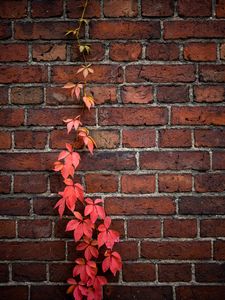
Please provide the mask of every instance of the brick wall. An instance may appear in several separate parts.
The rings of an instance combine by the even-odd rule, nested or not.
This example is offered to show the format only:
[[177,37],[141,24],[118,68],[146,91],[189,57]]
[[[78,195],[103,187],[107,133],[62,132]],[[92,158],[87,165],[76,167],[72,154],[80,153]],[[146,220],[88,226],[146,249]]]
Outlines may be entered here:
[[[93,158],[84,152],[79,175],[90,195],[104,197],[107,212],[113,217],[114,226],[121,232],[122,240],[118,246],[124,261],[122,273],[105,290],[104,299],[211,300],[223,299],[225,292],[225,192],[225,108],[224,104],[225,86],[225,1],[153,0],[91,0],[87,14],[90,22],[83,34],[91,45],[92,51],[90,56],[95,72],[90,87],[98,105],[85,115],[85,123],[90,127],[99,147]],[[60,178],[51,171],[53,162],[66,141],[72,139],[65,134],[62,118],[78,115],[80,108],[69,96],[68,91],[61,89],[62,84],[74,78],[77,70],[82,61],[71,39],[65,36],[66,29],[75,27],[82,10],[80,0],[32,0],[0,0],[0,125],[0,193],[0,239],[0,298],[12,300],[58,300],[65,299],[65,280],[70,276],[76,254],[71,233],[64,234],[65,219],[60,220],[53,208],[62,185]]]

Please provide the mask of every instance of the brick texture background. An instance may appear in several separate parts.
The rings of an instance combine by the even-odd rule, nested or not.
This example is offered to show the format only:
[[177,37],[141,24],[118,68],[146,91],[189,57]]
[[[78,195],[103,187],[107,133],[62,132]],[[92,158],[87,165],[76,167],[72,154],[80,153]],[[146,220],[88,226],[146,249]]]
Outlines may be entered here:
[[[77,179],[84,184],[89,195],[104,197],[107,213],[112,215],[114,226],[120,231],[122,238],[118,246],[124,261],[122,272],[104,290],[104,299],[197,300],[215,300],[224,299],[225,291],[225,116],[225,0],[203,0],[199,1],[181,0],[91,0],[87,12],[87,18],[91,21],[82,34],[92,47],[90,58],[95,70],[95,75],[90,77],[90,89],[98,105],[83,117],[98,144],[98,149],[92,158],[85,151]],[[71,272],[76,254],[71,234],[64,233],[66,219],[60,220],[53,208],[62,185],[59,176],[52,171],[52,164],[66,141],[72,141],[65,131],[62,118],[78,115],[80,107],[61,86],[69,80],[74,80],[76,72],[82,61],[72,39],[64,34],[67,29],[75,27],[82,10],[80,0],[0,0],[0,7],[0,171],[0,239],[0,298],[12,300],[54,300],[70,299],[65,294],[66,287],[65,282]]]

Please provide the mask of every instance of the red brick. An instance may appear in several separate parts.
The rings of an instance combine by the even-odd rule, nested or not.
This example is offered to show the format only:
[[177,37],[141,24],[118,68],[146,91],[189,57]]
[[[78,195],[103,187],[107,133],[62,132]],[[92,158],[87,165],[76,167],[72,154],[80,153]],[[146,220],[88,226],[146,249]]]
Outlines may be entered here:
[[197,233],[197,224],[196,220],[192,219],[168,219],[164,220],[164,227],[163,231],[164,233],[164,237],[168,237],[187,238],[192,238],[196,237]]
[[[58,191],[60,191],[64,190],[65,186],[65,185],[63,181],[64,180],[62,176],[61,177],[61,173],[57,172],[52,173],[54,174],[50,174],[49,180],[50,182],[50,191],[54,193],[58,193]],[[78,180],[82,184],[81,179],[77,174],[75,177],[76,183]]]
[[86,185],[87,193],[109,193],[116,192],[118,188],[118,178],[116,175],[110,174],[94,174],[90,173],[85,175],[85,181]]
[[34,282],[39,281],[45,281],[46,279],[46,266],[45,264],[31,263],[15,263],[17,264],[13,264],[12,273],[12,277],[13,281],[25,282],[30,281]]
[[189,196],[185,197],[181,197],[179,203],[179,213],[184,215],[188,214],[197,215],[204,215],[213,214],[217,215],[222,214],[222,216],[225,212],[225,199],[224,197],[212,196],[214,197],[208,196],[195,197],[193,196]]
[[175,213],[175,206],[174,202],[171,198],[167,197],[140,197],[142,198],[136,197],[114,197],[110,198],[105,198],[105,208],[108,214],[117,215],[158,215],[156,214],[169,215]]
[[137,260],[138,256],[138,245],[136,241],[127,241],[123,242],[121,241],[115,245],[115,251],[118,251],[121,255],[122,258],[123,256],[123,261],[130,260]]
[[15,294],[17,298],[21,300],[27,300],[28,298],[28,286],[15,286],[9,285],[11,286],[1,286],[0,288],[0,292],[2,299],[11,299],[15,298]]
[[225,43],[221,45],[220,52],[220,56],[222,60],[225,60]]
[[[93,66],[94,72],[94,74],[90,74],[88,78],[89,83],[90,82],[99,83],[121,83],[123,80],[123,69],[118,65],[109,65],[106,64],[102,65],[95,65]],[[77,72],[80,66],[53,66],[52,69],[52,81],[55,83],[64,83],[69,81],[73,81],[75,76],[77,81],[82,81],[84,76],[80,73],[76,75]]]
[[22,198],[2,198],[0,202],[0,213],[1,215],[18,216],[25,216],[29,215],[30,207],[30,203],[28,199]]
[[16,226],[15,221],[11,220],[0,220],[0,238],[15,238],[16,236]]
[[6,0],[2,0],[1,3],[0,18],[4,18],[8,19],[10,18],[15,19],[22,18],[27,16],[27,0],[11,0],[10,3]]
[[225,287],[223,286],[215,286],[217,285],[212,286],[206,285],[208,286],[180,286],[176,288],[176,299],[179,300],[184,300],[182,299],[189,300],[199,300],[197,299],[206,300],[210,300],[221,299],[224,297],[225,291]]
[[52,229],[52,225],[50,220],[46,220],[40,219],[42,220],[19,220],[18,223],[18,236],[21,238],[46,238],[51,236]]
[[225,147],[225,131],[222,129],[196,129],[195,132],[195,146],[198,147]]
[[179,16],[184,17],[196,17],[211,16],[212,14],[212,5],[211,0],[202,0],[195,3],[195,5],[193,5],[193,2],[189,0],[178,0],[178,4],[177,7]]
[[173,147],[177,148],[179,147],[183,148],[187,148],[191,147],[192,144],[191,131],[187,129],[163,129],[159,131],[159,146],[165,148],[173,148]]
[[164,38],[167,39],[177,39],[198,38],[223,38],[225,33],[225,21],[221,20],[205,20],[207,21],[199,20],[182,20],[178,21],[165,21],[164,24]]
[[189,43],[184,46],[184,58],[185,60],[196,61],[215,61],[217,57],[217,53],[216,44],[214,43]]
[[20,62],[27,61],[28,59],[28,45],[24,44],[1,44],[0,47],[0,61],[3,62],[12,62],[16,61]]
[[194,89],[195,101],[198,102],[223,102],[223,101],[225,94],[225,88],[222,86],[203,86],[199,85],[201,86],[195,86]]
[[87,88],[87,91],[91,91],[90,92],[93,96],[95,100],[96,105],[98,105],[106,103],[116,103],[117,101],[117,94],[116,86],[110,86],[106,85],[102,86],[102,85],[100,86],[93,86],[89,88]]
[[4,65],[0,67],[0,83],[29,83],[35,82],[33,83],[46,82],[47,80],[47,68],[44,66],[22,66],[16,65],[18,66],[8,65],[9,66]]
[[58,60],[59,61],[66,60],[66,45],[47,44],[35,44],[37,45],[33,45],[33,50],[32,54],[34,62],[35,61],[54,61]]
[[187,192],[192,190],[192,178],[191,174],[159,174],[159,192]]
[[199,174],[195,176],[195,188],[196,192],[223,192],[225,189],[225,174]]
[[143,104],[152,103],[153,101],[153,90],[152,86],[142,86],[138,85],[140,86],[123,86],[122,89],[121,95],[123,103],[130,104],[128,103],[137,104]]
[[97,147],[97,149],[111,149],[118,148],[119,144],[119,132],[116,130],[91,130],[90,133],[91,137],[95,140]]
[[31,288],[30,292],[30,296],[32,300],[40,300],[59,299],[63,299],[63,296],[65,299],[66,292],[66,288],[65,286],[55,285],[46,285],[44,282],[43,285],[37,285],[39,286],[32,285]]
[[224,237],[225,235],[225,220],[223,219],[205,219],[200,221],[200,227],[201,237]]
[[61,130],[62,129],[59,129],[51,131],[50,136],[50,147],[53,149],[64,149],[65,147],[65,143],[73,143],[74,141],[74,136],[72,135],[68,135],[67,131],[65,129]]
[[215,241],[214,244],[214,260],[224,260],[225,258],[225,241],[219,240],[217,241]]
[[[81,14],[82,16],[83,6],[84,2],[81,0],[75,0],[77,1],[72,0],[68,0],[67,3],[66,9],[68,17],[73,19],[76,18],[80,18]],[[100,0],[92,0],[91,3],[91,5],[88,5],[85,14],[85,18],[91,18],[100,17],[101,13],[101,11]]]
[[167,44],[159,43],[151,43],[147,45],[146,52],[146,58],[149,60],[160,60],[164,61],[171,60],[178,60],[179,58],[179,46],[173,43],[165,43]]
[[151,82],[162,83],[169,82],[169,83],[173,82],[177,83],[178,82],[193,82],[195,79],[195,67],[192,65],[167,65],[133,65],[127,66],[126,71],[126,78],[127,82]]
[[159,281],[162,282],[173,282],[180,281],[184,282],[186,281],[190,281],[192,276],[191,273],[191,264],[160,264],[158,265]]
[[142,14],[143,16],[158,17],[158,16],[161,17],[172,16],[173,14],[174,8],[174,4],[172,0],[142,0]]
[[209,155],[207,152],[193,151],[187,151],[189,152],[181,151],[161,151],[157,152],[156,151],[152,152],[140,152],[140,169],[167,170],[186,170],[190,169],[195,170],[205,170],[209,169]]
[[219,18],[224,18],[225,16],[225,5],[224,0],[217,0],[216,3],[216,16]]
[[10,281],[9,280],[9,274],[8,265],[6,264],[0,264],[0,279],[1,283],[6,282]]
[[189,88],[186,86],[158,86],[157,96],[157,100],[160,102],[167,103],[177,103],[188,102],[189,100]]
[[[77,108],[60,108],[56,109],[50,108],[52,109],[46,108],[42,108],[38,109],[30,109],[28,112],[28,125],[37,125],[41,126],[52,125],[65,125],[65,123],[63,123],[63,119],[69,118],[72,117],[72,118],[80,114],[82,110]],[[95,109],[93,109],[89,112],[85,111],[83,117],[82,115],[82,120],[85,124],[86,125],[94,125],[95,123]]]
[[225,109],[222,105],[221,107],[217,106],[211,106],[204,107],[200,106],[197,106],[193,107],[172,107],[172,124],[175,125],[225,125]]
[[172,288],[168,286],[139,286],[113,285],[109,285],[111,286],[107,286],[104,290],[104,299],[107,300],[112,300],[119,299],[128,300],[132,299],[132,297],[135,299],[149,299],[150,294],[151,295],[151,299],[157,300],[161,300],[165,299],[172,300],[173,296],[172,295]]
[[147,263],[134,263],[136,264],[130,263],[125,263],[123,266],[123,281],[127,282],[150,281],[154,281],[155,279],[155,265]]
[[11,188],[11,177],[6,175],[0,175],[0,193],[9,193]]
[[[69,28],[76,28],[77,24],[76,22],[56,21],[50,21],[52,22],[46,21],[47,22],[40,21],[42,22],[17,22],[15,25],[15,39],[20,40],[63,40],[72,38],[67,36],[65,34]],[[81,32],[81,38],[83,35],[83,29]]]
[[10,132],[0,131],[0,149],[10,149],[11,147],[11,134]]
[[52,0],[48,0],[47,2],[44,0],[33,0],[32,2],[31,11],[32,17],[36,18],[37,17],[45,18],[46,17],[57,17],[62,16],[63,12],[63,0],[56,0],[58,1]]
[[116,61],[122,61],[120,62],[127,61],[136,61],[141,58],[142,49],[141,45],[138,43],[112,43],[114,44],[110,44],[109,55],[110,59]]
[[8,103],[8,88],[6,87],[1,86],[0,89],[0,105],[4,105]]
[[11,22],[1,22],[0,25],[0,39],[6,39],[10,38],[12,34],[11,29]]
[[64,282],[65,280],[65,278],[69,278],[71,276],[74,265],[70,263],[56,263],[52,264],[50,264],[49,267],[50,281],[53,282]]
[[167,123],[167,111],[165,108],[157,107],[141,107],[137,108],[133,107],[126,108],[126,107],[118,107],[113,108],[100,108],[99,113],[99,124],[102,125],[158,125],[162,125]]
[[131,175],[123,174],[121,178],[121,183],[122,193],[131,193],[138,194],[153,193],[155,190],[155,176],[153,175],[143,174],[137,175],[135,174]]
[[33,203],[34,213],[38,215],[44,215],[44,216],[48,215],[53,216],[57,215],[58,217],[58,213],[56,209],[54,209],[54,207],[56,203],[59,199],[58,197],[37,197],[39,198],[34,198]]
[[44,100],[43,95],[43,91],[41,87],[15,87],[11,89],[11,102],[14,104],[39,104],[43,103]]
[[215,170],[224,170],[225,168],[225,152],[214,151],[213,153],[212,162],[212,168]]
[[123,143],[123,147],[131,148],[135,148],[154,147],[156,143],[155,138],[156,140],[156,135],[155,130],[151,129],[135,129],[131,128],[133,129],[123,129],[122,135]]
[[125,237],[124,224],[124,220],[118,219],[114,219],[113,218],[111,227],[115,230],[117,230],[120,234],[120,238],[124,238]]
[[107,17],[136,17],[138,13],[138,9],[137,0],[123,0],[122,2],[119,0],[105,0],[104,3],[104,15]]
[[65,243],[62,241],[52,241],[36,242],[32,242],[1,242],[0,255],[1,259],[8,260],[51,260],[65,260]]
[[42,174],[31,174],[29,175],[15,175],[14,178],[14,192],[17,193],[42,193],[46,192],[47,188],[47,179],[46,175]]
[[149,259],[168,259],[185,260],[206,259],[210,259],[211,255],[211,243],[208,241],[172,241],[154,242],[150,242],[146,241],[141,243],[141,257]]
[[[24,124],[24,110],[22,109],[3,108],[2,108],[0,112],[0,124],[1,126],[14,127],[18,127]],[[7,142],[3,142],[6,143],[8,146],[11,141],[9,142]],[[8,138],[9,140],[9,137]]]
[[202,264],[196,264],[195,267],[195,273],[196,281],[199,282],[219,282],[224,283],[225,277],[224,268],[224,264],[209,263],[206,263]]
[[20,148],[31,149],[44,149],[47,141],[47,132],[37,131],[18,131],[14,133],[15,144],[15,148],[22,149]]
[[161,236],[161,225],[160,220],[137,219],[136,219],[132,219],[134,220],[128,220],[127,226],[128,236],[130,238],[156,238]]
[[101,20],[103,21],[92,21],[90,24],[90,37],[93,39],[106,39],[110,40],[117,39],[124,39],[128,40],[139,39],[160,38],[160,25],[158,21],[112,21],[108,21]]
[[201,65],[199,69],[199,80],[203,82],[221,82],[221,83],[225,82],[225,66],[223,65]]
[[[90,48],[90,53],[87,55],[88,61],[100,61],[104,59],[105,53],[105,48],[103,44],[101,43],[88,43],[88,44]],[[71,62],[72,61],[76,61],[74,62],[80,61],[84,62],[84,58],[83,54],[80,53],[79,48],[77,45],[72,45],[70,49]]]

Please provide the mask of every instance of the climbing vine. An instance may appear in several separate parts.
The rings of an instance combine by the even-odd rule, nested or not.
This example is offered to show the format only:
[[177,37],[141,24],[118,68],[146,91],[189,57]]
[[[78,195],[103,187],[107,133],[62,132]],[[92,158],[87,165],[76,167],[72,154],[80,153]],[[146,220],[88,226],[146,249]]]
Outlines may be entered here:
[[90,45],[80,42],[80,31],[83,25],[87,24],[87,20],[84,18],[89,0],[85,0],[81,17],[77,28],[68,30],[66,35],[72,34],[76,41],[76,46],[83,57],[84,63],[78,70],[77,74],[82,72],[83,80],[78,82],[68,82],[62,87],[71,91],[71,97],[80,102],[83,107],[82,113],[77,116],[63,120],[67,127],[68,134],[75,132],[75,142],[71,144],[66,143],[66,149],[59,154],[58,159],[54,164],[54,171],[61,172],[65,185],[64,191],[58,193],[61,197],[55,206],[58,210],[61,219],[67,207],[72,214],[74,218],[68,222],[65,230],[73,232],[76,249],[80,253],[80,257],[75,260],[75,264],[72,275],[67,281],[70,285],[67,292],[72,293],[76,300],[80,300],[85,297],[89,300],[95,300],[102,299],[102,286],[107,283],[107,279],[103,274],[109,270],[115,276],[122,266],[121,258],[119,253],[113,250],[114,244],[119,241],[119,233],[111,228],[110,230],[111,219],[105,212],[102,199],[97,199],[85,198],[85,192],[83,186],[75,180],[76,172],[81,160],[80,154],[76,151],[75,146],[77,141],[89,150],[92,155],[96,145],[94,139],[90,136],[89,131],[82,123],[82,114],[85,109],[89,110],[95,105],[95,101],[92,95],[87,92],[88,76],[95,73],[90,63],[87,62],[87,56],[91,50]]

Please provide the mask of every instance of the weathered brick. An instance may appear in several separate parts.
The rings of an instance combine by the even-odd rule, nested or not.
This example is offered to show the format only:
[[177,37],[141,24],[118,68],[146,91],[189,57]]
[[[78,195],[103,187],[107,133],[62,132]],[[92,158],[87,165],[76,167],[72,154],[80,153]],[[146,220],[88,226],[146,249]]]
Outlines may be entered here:
[[178,21],[165,21],[164,24],[164,38],[167,39],[177,39],[198,38],[223,38],[225,33],[225,21],[221,20],[209,20],[205,21],[201,20],[182,20]]
[[195,267],[195,273],[196,281],[199,282],[219,282],[223,283],[225,279],[225,274],[224,270],[225,266],[224,264],[208,263],[196,264]]
[[198,147],[225,147],[225,130],[221,129],[196,129],[195,132],[194,137],[195,135],[195,146]]
[[215,170],[224,170],[225,168],[225,159],[224,161],[225,156],[225,152],[224,151],[218,152],[220,151],[215,151],[213,152],[212,161],[212,168]]
[[105,198],[105,208],[108,214],[119,215],[153,215],[157,214],[168,215],[173,214],[175,210],[175,204],[172,198],[166,197],[140,197],[142,198],[134,197],[116,197],[112,198]]
[[137,0],[123,0],[122,2],[119,0],[105,0],[104,3],[104,15],[107,17],[136,17],[138,13],[138,9]]
[[136,241],[128,241],[122,242],[121,240],[121,242],[116,244],[115,246],[115,250],[119,252],[124,259],[124,261],[129,260],[137,260],[138,256],[139,256],[138,251],[138,245]]
[[31,263],[15,263],[17,264],[13,264],[12,273],[12,277],[13,281],[23,282],[32,281],[32,282],[44,281],[46,280],[46,266],[45,264]]
[[155,266],[154,264],[144,263],[134,263],[136,264],[130,263],[125,263],[123,266],[123,280],[126,282],[148,281],[154,281],[155,279]]
[[195,170],[205,170],[209,169],[209,155],[207,152],[193,151],[186,151],[188,152],[182,151],[161,151],[157,152],[156,151],[152,152],[140,152],[140,168],[143,169],[166,170],[186,170],[190,169]]
[[176,299],[179,300],[184,300],[182,299],[191,300],[199,300],[197,299],[206,300],[210,300],[219,299],[223,298],[225,291],[225,287],[223,286],[218,286],[216,285],[212,286],[206,285],[208,286],[182,286],[176,287]]
[[0,238],[15,238],[16,236],[16,225],[14,220],[0,220]]
[[90,174],[85,174],[85,181],[86,185],[87,193],[109,193],[116,192],[118,188],[118,178],[116,175],[110,174],[96,174],[88,173]]
[[141,58],[142,49],[141,45],[138,43],[112,43],[110,44],[109,55],[110,59],[116,61],[122,61],[120,62],[127,61],[136,61]]
[[99,113],[99,124],[102,125],[158,125],[162,125],[167,123],[167,111],[165,108],[157,107],[142,107],[138,108],[132,107],[127,108],[125,107],[118,107],[120,108],[114,107],[116,108],[100,108]]
[[215,61],[217,57],[217,53],[216,44],[214,43],[189,43],[184,46],[184,56],[185,60],[196,61]]
[[9,278],[9,274],[8,265],[6,264],[0,264],[0,279],[1,283],[6,282],[8,282]]
[[214,244],[214,259],[217,260],[224,260],[225,258],[225,241],[219,240],[217,241],[215,241]]
[[11,19],[9,18],[16,19],[26,17],[27,13],[27,0],[14,0],[10,1],[10,5],[9,2],[6,0],[2,0],[1,3],[0,18],[2,19],[6,18],[7,19]]
[[179,203],[179,213],[184,215],[188,214],[197,215],[207,215],[211,214],[213,215],[222,214],[222,216],[225,212],[225,208],[224,207],[225,203],[225,199],[224,197],[212,196],[202,196],[202,195],[199,197],[191,196],[181,197]]
[[159,43],[151,43],[147,45],[146,50],[146,58],[149,60],[160,60],[164,61],[170,60],[168,61],[178,60],[179,58],[179,46],[174,43],[165,43],[167,44]]
[[112,21],[108,21],[101,20],[103,21],[91,21],[90,26],[90,34],[91,38],[96,39],[106,39],[110,40],[117,39],[123,39],[130,40],[135,39],[139,39],[160,38],[160,25],[158,21]]
[[9,132],[4,131],[0,131],[0,149],[10,149],[11,147],[11,133]]
[[225,89],[222,85],[220,86],[216,86],[215,85],[211,86],[199,85],[194,87],[194,91],[195,101],[198,102],[223,102],[225,95]]
[[175,82],[173,83],[182,82],[193,82],[195,79],[195,67],[192,65],[167,65],[135,65],[127,66],[126,71],[126,78],[127,82],[154,82],[163,83],[170,82],[168,83]]
[[163,224],[164,228],[163,226],[164,237],[168,237],[187,238],[192,238],[196,237],[197,233],[197,224],[196,220],[192,219],[166,219]]
[[141,148],[148,147],[146,148],[153,147],[156,145],[156,140],[155,142],[156,136],[156,134],[154,129],[137,129],[134,128],[130,129],[123,129],[122,134],[122,139],[123,147],[132,148]]
[[216,106],[210,106],[204,107],[200,106],[197,106],[193,107],[173,107],[172,110],[171,121],[173,125],[193,125],[191,126],[198,125],[225,125],[225,107],[221,106],[222,107]]
[[33,18],[41,17],[39,18],[57,17],[62,16],[63,12],[63,0],[56,0],[58,1],[52,0],[48,0],[47,2],[44,0],[33,0],[31,3],[31,13]]
[[53,263],[49,265],[49,269],[50,281],[53,282],[62,282],[66,279],[64,278],[68,278],[71,276],[73,268],[73,264],[69,263]]
[[47,68],[44,66],[21,66],[19,65],[15,66],[11,65],[5,66],[7,65],[3,65],[1,66],[0,67],[0,83],[7,83],[5,84],[12,83],[33,83],[46,82],[47,80]]
[[0,62],[23,62],[28,60],[28,45],[24,44],[1,44],[0,47]]
[[160,264],[158,265],[159,281],[162,282],[173,282],[180,281],[184,282],[186,281],[190,281],[192,276],[191,275],[191,264]]
[[212,14],[212,4],[210,0],[202,0],[195,3],[195,5],[193,5],[193,2],[189,0],[178,0],[178,4],[177,7],[179,16],[184,17],[198,17],[211,16]]
[[56,209],[54,209],[54,207],[56,203],[59,199],[58,197],[39,197],[33,199],[33,203],[34,213],[38,215],[44,215],[44,216],[48,215],[52,216],[58,215],[58,213]]
[[225,5],[224,0],[217,0],[216,3],[216,16],[219,18],[224,18],[225,16]]
[[147,193],[153,193],[155,190],[155,176],[153,175],[143,175],[145,174],[138,175],[134,174],[132,175],[128,175],[124,174],[121,178],[121,191],[124,193],[142,194]]
[[[94,72],[94,74],[90,74],[88,78],[89,82],[100,83],[121,83],[123,80],[123,69],[118,65],[109,65],[106,64],[102,65],[95,65],[93,66]],[[52,76],[51,80],[55,83],[65,83],[69,81],[73,81],[74,77],[77,72],[79,68],[79,66],[53,66],[52,69]],[[76,77],[76,81],[83,80],[83,76],[80,72]]]
[[153,102],[153,90],[152,86],[142,86],[138,85],[140,86],[123,86],[121,91],[121,95],[123,103],[130,104],[128,103],[137,104],[145,104]]
[[37,45],[33,45],[33,47],[32,56],[34,61],[54,61],[58,60],[59,61],[66,60],[66,45],[62,44],[63,45],[51,44],[35,44]]
[[225,66],[223,65],[201,65],[199,69],[199,77],[200,81],[205,82],[221,82],[221,83],[225,82]]
[[38,286],[33,285],[31,286],[30,295],[31,299],[34,300],[47,300],[55,298],[56,299],[61,299],[64,297],[65,299],[66,292],[66,288],[65,286],[57,285],[48,285],[44,284],[42,285],[36,285]]
[[172,16],[173,14],[174,8],[174,4],[172,0],[142,0],[142,14],[143,16],[156,17],[161,17]]
[[8,88],[6,87],[1,86],[0,89],[0,105],[4,105],[8,103]]
[[97,149],[113,149],[118,148],[119,144],[119,131],[115,130],[91,130],[90,133],[91,137],[95,140],[97,147]]
[[[104,44],[100,43],[88,43],[88,44],[90,48],[90,52],[88,55],[88,61],[100,61],[104,59],[105,53],[105,48]],[[70,55],[71,61],[76,61],[74,62],[80,61],[84,62],[84,58],[83,54],[80,53],[79,48],[77,45],[72,45],[70,49]]]
[[201,237],[224,237],[225,235],[225,220],[223,219],[205,219],[200,221],[200,233]]
[[[67,4],[66,9],[68,17],[73,19],[76,18],[80,18],[81,14],[82,16],[83,6],[84,2],[81,0],[75,0],[77,1],[72,0],[68,0],[66,4]],[[91,18],[100,17],[101,11],[100,0],[92,0],[91,5],[88,5],[85,14],[86,18]]]
[[47,132],[39,131],[16,131],[14,135],[15,144],[15,148],[20,149],[44,149],[47,142]]
[[142,220],[136,219],[131,219],[133,220],[128,220],[127,227],[127,231],[128,237],[133,238],[153,238],[160,237],[161,235],[161,227],[160,220],[156,220],[140,219]]
[[21,238],[46,238],[51,236],[52,229],[52,225],[50,220],[46,220],[40,219],[42,220],[19,220],[18,223],[18,236]]
[[0,292],[2,299],[13,299],[15,296],[15,294],[17,298],[21,300],[27,300],[28,296],[28,286],[16,286],[11,285],[7,286],[1,286],[0,288]]
[[187,260],[206,259],[210,259],[211,255],[211,245],[209,241],[173,241],[153,242],[145,241],[141,243],[141,257],[149,259],[166,259]]
[[225,60],[225,43],[221,45],[220,52],[220,56],[222,60]]
[[0,39],[6,39],[10,38],[12,34],[11,29],[11,22],[1,22],[0,25]]
[[14,178],[14,192],[17,193],[42,193],[46,192],[47,188],[47,179],[46,175],[42,174],[33,174],[31,175],[15,175]]
[[43,103],[44,99],[43,98],[43,91],[41,87],[15,87],[11,89],[11,102],[14,104],[39,104]]
[[11,186],[11,177],[6,175],[0,175],[0,193],[6,193],[6,194],[10,192]]
[[192,178],[191,174],[159,174],[159,191],[162,192],[187,192],[192,190]]
[[157,93],[157,99],[159,102],[168,103],[177,103],[188,102],[189,100],[189,90],[188,86],[158,86]]
[[225,174],[199,174],[195,176],[195,189],[196,191],[201,193],[206,192],[223,192],[225,189]]
[[187,148],[191,147],[192,144],[191,131],[187,129],[163,129],[159,131],[159,146],[165,148],[171,148],[175,147],[176,148],[180,147],[183,148]]
[[0,201],[0,213],[1,215],[16,216],[25,216],[29,215],[30,207],[30,202],[28,199],[22,198],[2,198]]
[[24,110],[22,109],[16,108],[18,109],[6,108],[2,108],[0,112],[0,124],[1,126],[14,127],[18,127],[24,124]]

